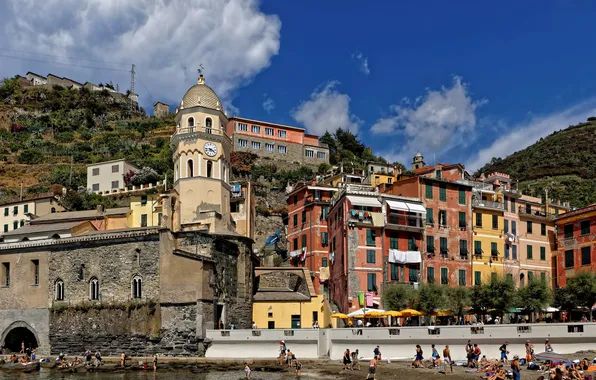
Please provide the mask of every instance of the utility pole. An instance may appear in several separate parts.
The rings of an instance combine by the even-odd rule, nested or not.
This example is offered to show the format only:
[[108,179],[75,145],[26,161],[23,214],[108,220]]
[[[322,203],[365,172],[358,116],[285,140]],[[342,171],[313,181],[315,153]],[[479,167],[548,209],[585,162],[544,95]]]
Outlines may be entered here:
[[72,177],[73,161],[73,155],[71,155],[71,161],[69,177],[69,188],[73,187],[72,186]]
[[135,92],[135,64],[132,64],[131,75],[131,84],[130,93],[131,91],[130,98],[130,111],[132,115],[133,104],[133,100]]

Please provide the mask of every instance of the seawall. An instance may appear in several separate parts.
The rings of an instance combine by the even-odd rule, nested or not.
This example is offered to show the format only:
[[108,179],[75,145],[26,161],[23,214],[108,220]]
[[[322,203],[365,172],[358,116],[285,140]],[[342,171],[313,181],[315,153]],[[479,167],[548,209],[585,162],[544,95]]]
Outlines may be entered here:
[[241,330],[207,330],[208,348],[205,355],[208,358],[237,358],[241,357],[260,358],[276,358],[279,353],[279,341],[284,340],[288,348],[300,359],[328,358],[340,361],[346,348],[352,350],[358,349],[362,358],[370,358],[375,347],[379,345],[384,358],[401,359],[413,358],[416,344],[421,344],[425,357],[430,357],[431,344],[435,344],[440,353],[446,344],[450,346],[453,359],[465,359],[465,346],[468,340],[478,344],[488,358],[499,358],[499,347],[507,341],[511,357],[515,354],[525,356],[525,341],[530,340],[535,346],[535,353],[544,352],[544,340],[548,338],[557,353],[571,353],[596,349],[596,323],[572,323],[570,324],[518,324],[471,326],[401,327],[389,328],[363,328],[361,336],[358,329],[305,329]]

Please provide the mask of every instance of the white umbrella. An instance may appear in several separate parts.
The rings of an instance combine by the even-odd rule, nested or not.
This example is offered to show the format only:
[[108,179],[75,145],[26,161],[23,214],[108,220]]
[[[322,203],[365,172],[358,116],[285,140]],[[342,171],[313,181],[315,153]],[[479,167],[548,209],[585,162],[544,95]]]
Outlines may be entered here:
[[375,312],[380,312],[382,313],[386,311],[381,309],[367,308],[363,308],[361,309],[360,309],[348,314],[347,316],[350,317],[355,317],[362,316],[368,312],[374,311]]

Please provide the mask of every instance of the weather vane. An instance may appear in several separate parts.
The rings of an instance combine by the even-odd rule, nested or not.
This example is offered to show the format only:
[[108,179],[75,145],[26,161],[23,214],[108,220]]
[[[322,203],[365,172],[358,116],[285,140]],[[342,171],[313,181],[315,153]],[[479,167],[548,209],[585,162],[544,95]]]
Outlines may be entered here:
[[204,69],[202,64],[202,62],[199,66],[198,70],[197,70],[200,76],[201,75],[202,75]]

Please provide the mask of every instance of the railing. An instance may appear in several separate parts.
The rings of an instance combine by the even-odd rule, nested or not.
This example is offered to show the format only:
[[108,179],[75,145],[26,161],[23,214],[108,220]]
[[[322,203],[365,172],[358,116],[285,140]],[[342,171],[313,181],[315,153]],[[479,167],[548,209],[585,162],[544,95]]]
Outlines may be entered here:
[[150,183],[137,186],[132,185],[129,187],[122,188],[105,191],[94,191],[92,192],[99,195],[106,196],[116,194],[122,194],[135,192],[144,191],[165,185],[165,181],[158,181],[154,184]]
[[518,210],[520,215],[532,216],[533,217],[548,219],[554,219],[558,216],[557,215],[540,210],[532,209],[528,210],[523,206],[519,206]]
[[191,127],[184,127],[176,128],[175,133],[171,136],[170,140],[174,139],[178,135],[196,133],[202,133],[225,137],[227,140],[231,141],[230,137],[222,130],[218,128],[213,127],[209,128],[201,126],[193,126]]
[[231,198],[232,200],[237,199],[243,199],[245,198],[245,194],[244,190],[239,191],[241,192],[232,192],[231,194]]
[[492,209],[500,210],[504,210],[504,204],[499,202],[485,200],[481,200],[475,199],[472,203],[473,207]]
[[388,224],[393,225],[406,226],[411,227],[422,228],[424,225],[424,218],[418,215],[394,214],[388,214]]
[[493,185],[489,183],[465,180],[459,180],[455,183],[459,183],[474,187],[475,189],[487,191],[493,191]]

